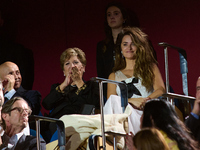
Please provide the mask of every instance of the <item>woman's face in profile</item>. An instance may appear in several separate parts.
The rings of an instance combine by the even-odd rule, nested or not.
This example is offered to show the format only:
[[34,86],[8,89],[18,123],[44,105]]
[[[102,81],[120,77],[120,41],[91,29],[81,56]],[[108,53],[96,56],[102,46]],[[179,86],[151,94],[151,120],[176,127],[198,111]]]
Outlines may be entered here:
[[63,71],[65,75],[65,76],[69,76],[67,75],[70,74],[72,70],[72,68],[76,67],[81,74],[82,76],[84,71],[85,73],[85,66],[83,66],[83,65],[80,60],[79,60],[77,56],[71,56],[70,59],[69,59],[65,61],[63,69],[65,69]]
[[125,35],[122,40],[121,44],[121,48],[123,56],[127,59],[134,59],[136,58],[136,54],[137,48],[134,44],[132,40],[130,35]]
[[119,8],[115,6],[112,6],[108,8],[107,11],[107,20],[109,27],[111,27],[113,29],[117,28],[121,28],[123,24],[124,21],[123,16],[120,9]]

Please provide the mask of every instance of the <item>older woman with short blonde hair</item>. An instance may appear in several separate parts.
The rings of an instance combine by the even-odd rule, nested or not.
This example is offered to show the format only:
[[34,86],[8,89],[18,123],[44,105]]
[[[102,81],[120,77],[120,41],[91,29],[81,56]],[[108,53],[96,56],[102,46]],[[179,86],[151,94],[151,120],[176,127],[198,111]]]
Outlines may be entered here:
[[94,107],[99,107],[99,95],[98,84],[92,81],[84,81],[83,79],[83,75],[85,71],[86,63],[86,59],[85,54],[81,49],[77,48],[68,48],[61,54],[60,59],[60,65],[62,70],[64,74],[64,81],[60,84],[54,84],[52,85],[50,93],[45,97],[42,103],[43,107],[48,110],[51,110],[49,116],[55,118],[59,118],[64,115],[69,114],[81,114],[81,110],[85,103],[86,104],[90,104],[96,106]]

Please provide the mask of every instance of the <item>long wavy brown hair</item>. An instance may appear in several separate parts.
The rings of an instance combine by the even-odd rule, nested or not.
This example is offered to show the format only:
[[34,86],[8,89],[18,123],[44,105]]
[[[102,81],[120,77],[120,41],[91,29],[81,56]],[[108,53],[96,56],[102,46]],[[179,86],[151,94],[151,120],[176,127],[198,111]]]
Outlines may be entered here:
[[136,55],[136,59],[135,63],[133,76],[137,78],[142,78],[142,85],[146,87],[147,91],[151,91],[153,87],[153,84],[155,76],[153,72],[153,65],[157,64],[157,62],[153,54],[153,48],[149,45],[149,41],[146,34],[136,27],[127,27],[123,29],[121,33],[120,33],[116,42],[116,56],[115,65],[113,69],[114,73],[115,72],[119,70],[125,69],[126,65],[126,63],[125,59],[122,55],[121,50],[121,46],[122,40],[125,35],[129,35],[131,37],[134,44],[137,48]]

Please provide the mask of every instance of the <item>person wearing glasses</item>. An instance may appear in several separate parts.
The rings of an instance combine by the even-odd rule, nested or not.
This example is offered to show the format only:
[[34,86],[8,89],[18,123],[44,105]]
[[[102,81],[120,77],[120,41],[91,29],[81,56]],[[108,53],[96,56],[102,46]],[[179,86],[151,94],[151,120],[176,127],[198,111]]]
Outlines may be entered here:
[[[0,146],[0,149],[6,149],[17,150],[21,149],[26,150],[37,150],[37,141],[36,137],[28,135],[25,135],[23,131],[28,124],[28,116],[30,116],[32,112],[28,104],[23,98],[19,97],[15,97],[4,104],[1,112],[2,122],[2,126],[5,131],[2,137],[1,136],[2,142]],[[45,150],[46,148],[46,144],[44,140],[42,139],[40,139],[41,144],[41,150]]]

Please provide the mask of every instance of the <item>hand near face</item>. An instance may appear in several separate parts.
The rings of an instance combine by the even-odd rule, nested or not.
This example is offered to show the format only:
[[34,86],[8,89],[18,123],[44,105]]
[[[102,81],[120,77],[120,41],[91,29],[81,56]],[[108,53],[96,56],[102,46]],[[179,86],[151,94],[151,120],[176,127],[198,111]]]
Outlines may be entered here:
[[197,98],[194,103],[194,107],[192,111],[194,114],[200,115],[200,98]]
[[13,89],[14,89],[15,81],[15,77],[12,75],[9,75],[5,76],[5,77],[3,81],[3,85],[4,89],[3,91],[4,93]]
[[77,67],[73,67],[71,73],[71,77],[74,83],[75,82],[82,80],[81,68],[79,71]]
[[77,56],[71,56],[70,59],[67,59],[64,64],[63,69],[64,74],[69,78],[65,79],[66,82],[65,87],[64,87],[62,83],[60,86],[60,89],[65,88],[67,86],[70,84],[75,84],[78,88],[82,87],[84,83],[82,79],[83,73],[85,71],[85,67],[78,58]]
[[68,74],[65,79],[64,82],[66,86],[70,85],[73,81],[71,77],[71,74]]
[[72,83],[73,81],[71,78],[71,74],[67,74],[69,75],[66,75],[64,82],[60,85],[60,89],[62,92],[65,88],[66,87]]
[[194,107],[192,111],[194,114],[200,115],[200,78],[198,78],[196,86],[196,99],[194,103]]
[[73,81],[73,83],[75,83],[78,88],[82,87],[84,83],[82,79],[83,72],[83,68],[82,66],[79,70],[76,66],[74,68],[73,66],[71,73],[71,77]]

